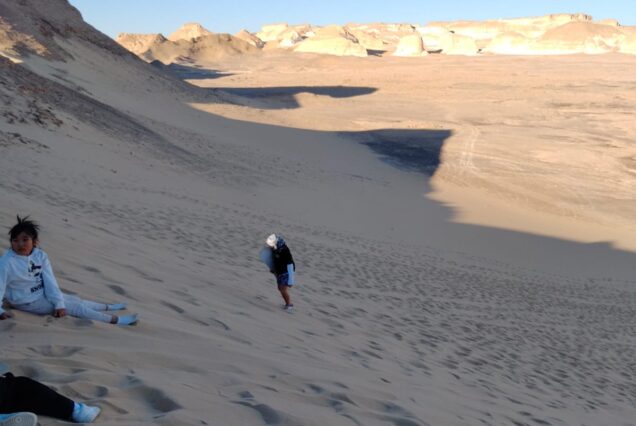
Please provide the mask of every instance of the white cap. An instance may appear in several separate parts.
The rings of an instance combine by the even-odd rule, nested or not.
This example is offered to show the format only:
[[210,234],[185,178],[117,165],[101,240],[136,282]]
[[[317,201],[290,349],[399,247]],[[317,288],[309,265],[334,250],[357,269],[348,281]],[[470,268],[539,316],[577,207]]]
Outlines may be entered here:
[[278,239],[276,235],[275,234],[271,234],[266,240],[266,245],[272,248],[276,248],[277,239]]

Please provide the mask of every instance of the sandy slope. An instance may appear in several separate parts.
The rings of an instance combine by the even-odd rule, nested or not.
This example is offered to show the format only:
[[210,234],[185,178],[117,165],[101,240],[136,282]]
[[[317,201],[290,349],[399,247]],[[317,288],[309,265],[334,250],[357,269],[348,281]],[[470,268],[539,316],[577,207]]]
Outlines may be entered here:
[[223,64],[210,64],[222,78],[189,80],[195,84],[211,87],[227,88],[230,93],[244,95],[237,102],[247,106],[230,109],[221,105],[198,105],[201,109],[233,117],[305,128],[357,132],[378,129],[408,129],[412,132],[443,129],[452,132],[441,148],[441,163],[433,172],[434,198],[452,204],[463,222],[480,224],[587,242],[607,242],[625,249],[636,250],[636,204],[633,199],[636,171],[633,114],[636,102],[632,92],[634,59],[624,55],[593,57],[520,58],[496,56],[470,59],[439,56],[415,59],[378,58],[354,59],[308,56],[298,61],[279,55],[256,61],[246,58]]
[[[0,217],[8,228],[16,213],[30,213],[43,224],[42,240],[63,288],[87,297],[111,301],[124,300],[143,318],[138,327],[122,328],[67,318],[59,320],[18,313],[13,320],[0,322],[2,367],[44,381],[74,398],[96,402],[104,408],[98,424],[233,425],[318,425],[633,424],[634,413],[634,252],[573,241],[581,236],[508,231],[488,225],[456,224],[453,209],[430,199],[431,188],[456,187],[481,195],[477,202],[504,200],[514,187],[528,198],[526,214],[548,224],[564,216],[533,201],[542,196],[558,207],[574,209],[577,204],[555,196],[541,178],[548,170],[530,162],[531,152],[514,162],[497,141],[511,136],[541,152],[550,151],[539,136],[548,131],[588,145],[602,118],[607,125],[602,136],[629,153],[629,110],[598,118],[609,95],[629,105],[629,60],[618,56],[611,62],[545,61],[540,69],[526,60],[488,63],[449,59],[435,70],[411,61],[392,61],[384,71],[348,73],[349,62],[330,62],[230,64],[204,85],[236,88],[222,93],[188,87],[131,57],[118,57],[84,41],[55,39],[75,60],[51,63],[36,57],[25,58],[25,66],[51,81],[47,84],[23,68],[2,67],[2,111],[20,111],[18,119],[1,118]],[[299,265],[299,285],[292,292],[298,311],[291,316],[281,311],[272,280],[255,258],[265,236],[274,229],[285,233]],[[599,68],[614,70],[600,91],[576,81],[585,96],[586,120],[576,118],[575,107],[564,107],[561,122],[553,110],[539,109],[553,100],[538,95],[562,85],[556,71],[587,66],[593,82]],[[601,213],[581,218],[586,227],[608,217],[626,233],[633,224],[604,198],[596,202]],[[503,71],[478,87],[468,78],[484,69],[492,73],[503,67],[526,78],[519,101]],[[556,174],[553,182],[583,180],[601,193],[604,187],[597,175],[613,171],[610,166],[575,178]],[[431,77],[422,93],[403,83],[414,68]],[[496,160],[499,167],[528,167],[507,180],[485,165]],[[499,120],[486,123],[474,97],[478,91]],[[24,90],[19,79],[29,79],[46,90]],[[385,140],[401,142],[399,150],[386,148]],[[593,148],[576,151],[576,155],[599,155]],[[412,147],[423,138],[435,146]],[[498,107],[502,91],[512,98]],[[424,162],[410,163],[402,151]],[[63,424],[43,417],[42,425]],[[537,185],[522,184],[521,175]],[[464,77],[451,83],[455,71]]]

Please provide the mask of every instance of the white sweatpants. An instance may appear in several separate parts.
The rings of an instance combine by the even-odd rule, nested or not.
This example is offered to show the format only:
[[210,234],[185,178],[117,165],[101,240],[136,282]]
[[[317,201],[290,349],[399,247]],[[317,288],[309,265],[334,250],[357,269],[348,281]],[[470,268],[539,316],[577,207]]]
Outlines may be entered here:
[[[66,310],[69,315],[76,317],[110,323],[112,315],[101,312],[107,310],[107,305],[103,303],[99,303],[81,299],[73,295],[63,294]],[[42,315],[53,314],[55,310],[54,306],[43,294],[41,298],[29,303],[17,305],[13,305],[14,308],[26,312]]]

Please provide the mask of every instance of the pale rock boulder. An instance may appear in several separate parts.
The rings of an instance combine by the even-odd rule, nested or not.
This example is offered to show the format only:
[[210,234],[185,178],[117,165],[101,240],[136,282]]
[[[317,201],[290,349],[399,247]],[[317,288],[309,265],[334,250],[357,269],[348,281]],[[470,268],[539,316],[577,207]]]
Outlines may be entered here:
[[483,39],[474,39],[469,36],[456,33],[444,27],[436,25],[429,25],[416,28],[417,32],[421,37],[424,45],[427,52],[437,52],[449,55],[465,55],[470,56],[478,54],[483,46],[487,44]]
[[116,38],[117,42],[131,52],[139,56],[149,50],[152,46],[161,44],[166,42],[168,40],[161,34],[143,34],[121,33]]
[[359,44],[344,38],[318,39],[313,38],[304,41],[297,46],[294,50],[295,52],[314,53],[325,54],[339,56],[347,56],[364,57],[368,56],[367,50]]
[[290,27],[303,38],[309,38],[314,36],[315,34],[314,27],[308,24],[303,24],[299,25],[295,25]]
[[256,36],[261,40],[266,43],[272,41],[277,41],[282,33],[283,33],[289,29],[289,25],[286,23],[282,23],[278,24],[274,24],[266,25],[262,27],[260,32],[256,33]]
[[277,24],[263,26],[260,32],[255,35],[265,43],[263,47],[264,50],[285,49],[291,48],[306,38],[313,36],[313,30],[312,26],[307,24],[291,26],[285,23]]
[[636,55],[636,27],[623,27],[623,33],[624,37],[619,46],[618,50],[620,53]]
[[396,46],[400,39],[406,36],[413,34],[415,31],[415,26],[408,24],[384,24],[380,26],[379,38],[386,44],[390,46]]
[[295,46],[295,45],[303,40],[303,36],[297,31],[293,28],[289,28],[289,29],[280,34],[277,40],[279,48],[291,48]]
[[357,39],[359,44],[368,50],[379,51],[386,51],[388,43],[385,43],[382,39],[378,37],[378,33],[374,32],[367,32],[363,30],[347,28],[348,31]]
[[368,56],[367,50],[363,46],[359,44],[357,38],[343,27],[339,26],[329,26],[315,30],[315,35],[300,42],[293,50],[297,52],[327,54],[339,56],[353,56],[364,57]]
[[473,56],[478,54],[480,50],[475,40],[470,37],[456,34],[452,34],[447,38],[445,40],[446,44],[442,46],[442,53],[448,55],[456,55]]
[[213,34],[212,32],[206,29],[201,25],[197,23],[186,23],[176,31],[167,37],[168,40],[175,42],[181,40],[191,40],[200,37],[208,36]]
[[259,38],[254,34],[250,32],[245,29],[243,29],[233,36],[248,43],[258,48],[262,48],[263,47],[265,43]]
[[444,48],[452,43],[452,33],[444,27],[436,26],[427,26],[421,27],[417,27],[416,30],[420,35],[427,52],[441,52]]
[[415,32],[415,26],[408,24],[396,24],[374,23],[368,24],[347,24],[346,29],[357,38],[359,44],[370,50],[385,51],[390,51],[395,49],[400,39]]
[[339,37],[345,38],[350,40],[356,43],[358,42],[357,38],[345,27],[337,25],[331,25],[323,27],[317,28],[314,31],[315,34],[314,37],[326,38]]
[[401,38],[393,55],[395,56],[408,57],[416,57],[423,56],[427,54],[423,43],[422,38],[419,33],[415,33]]

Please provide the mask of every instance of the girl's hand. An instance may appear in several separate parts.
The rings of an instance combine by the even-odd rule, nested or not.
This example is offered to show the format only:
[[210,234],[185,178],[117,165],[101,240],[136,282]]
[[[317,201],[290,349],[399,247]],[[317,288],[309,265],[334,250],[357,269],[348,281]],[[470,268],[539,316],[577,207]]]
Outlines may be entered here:
[[2,312],[4,313],[0,314],[0,320],[5,320],[11,318],[12,316],[11,314],[7,312]]
[[66,316],[66,309],[62,308],[63,309],[56,309],[53,316],[59,318]]

